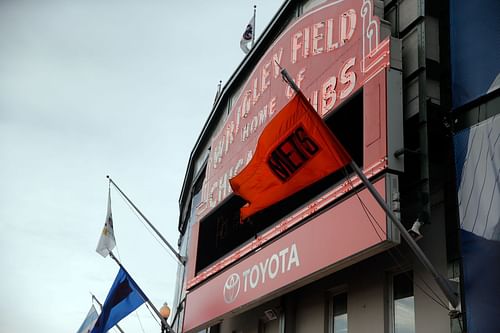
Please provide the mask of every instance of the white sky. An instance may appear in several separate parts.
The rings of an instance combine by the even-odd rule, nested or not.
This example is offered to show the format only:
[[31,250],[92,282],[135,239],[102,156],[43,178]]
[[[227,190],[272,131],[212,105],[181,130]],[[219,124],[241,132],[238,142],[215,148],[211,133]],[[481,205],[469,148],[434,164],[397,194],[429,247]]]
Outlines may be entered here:
[[[105,177],[108,173],[175,247],[178,239],[178,199],[190,152],[211,109],[218,81],[226,82],[244,56],[239,47],[240,37],[252,14],[253,4],[257,5],[257,38],[281,4],[281,0],[236,1],[84,0],[0,0],[0,296],[0,331],[12,333],[37,332],[41,333],[76,332],[91,306],[90,290],[103,302],[119,268],[111,259],[101,257],[95,251],[106,213],[107,182]],[[112,205],[118,252],[125,267],[157,307],[167,300],[172,305],[177,262],[151,235],[121,198],[116,190],[112,190]],[[159,332],[159,325],[143,305],[139,310],[119,323],[125,332]]]

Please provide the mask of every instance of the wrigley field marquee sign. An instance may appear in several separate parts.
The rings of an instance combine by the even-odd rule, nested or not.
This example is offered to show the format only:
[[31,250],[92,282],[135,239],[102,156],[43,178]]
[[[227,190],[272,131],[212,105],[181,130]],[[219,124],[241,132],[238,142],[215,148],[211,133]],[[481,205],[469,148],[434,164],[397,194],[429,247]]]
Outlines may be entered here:
[[357,1],[333,1],[302,16],[286,30],[267,51],[249,77],[220,131],[212,140],[206,179],[203,189],[201,216],[205,215],[220,204],[231,192],[228,180],[239,172],[250,160],[254,151],[258,137],[268,122],[287,102],[292,94],[291,88],[281,80],[280,67],[286,68],[303,92],[320,115],[324,116],[356,92],[367,81],[382,68],[388,65],[388,40],[380,41],[380,23],[377,17],[372,16],[373,9],[371,1],[355,0]]
[[[241,92],[233,100],[232,107],[212,139],[200,204],[197,208],[197,222],[215,210],[232,193],[229,181],[247,165],[254,155],[260,134],[275,115],[286,106],[293,95],[291,89],[281,78],[280,68],[286,69],[321,117],[325,116],[362,89],[363,97],[363,170],[371,176],[387,168],[388,152],[388,78],[390,55],[389,38],[380,40],[380,19],[373,15],[373,4],[371,0],[331,0],[294,19],[267,50],[242,85]],[[379,252],[392,245],[390,234],[386,229],[382,240],[374,233],[357,197],[348,197],[334,205],[330,204],[351,190],[353,186],[346,183],[329,190],[260,233],[256,238],[244,244],[202,271],[195,272],[195,266],[200,223],[195,223],[192,228],[186,282],[187,291],[183,332],[196,332],[209,324],[238,313],[318,278],[320,273],[331,272]],[[304,151],[305,159],[315,154],[315,146],[309,142],[307,134],[298,128],[291,140]],[[385,221],[385,214],[366,191],[361,191],[360,195],[377,221]],[[386,174],[374,184],[381,195],[386,195],[389,182]],[[298,224],[319,209],[323,211],[302,224]],[[289,170],[281,170],[280,176],[286,179]]]

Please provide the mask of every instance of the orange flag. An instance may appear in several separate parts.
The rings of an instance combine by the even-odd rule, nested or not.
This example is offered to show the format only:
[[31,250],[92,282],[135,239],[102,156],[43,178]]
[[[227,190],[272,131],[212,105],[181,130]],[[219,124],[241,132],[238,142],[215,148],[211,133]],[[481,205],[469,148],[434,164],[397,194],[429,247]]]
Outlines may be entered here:
[[256,150],[251,160],[243,170],[229,181],[235,194],[243,198],[247,203],[240,211],[240,217],[241,221],[258,212],[284,199],[350,163],[350,156],[301,92],[299,92],[288,103],[269,123],[263,131],[258,140]]

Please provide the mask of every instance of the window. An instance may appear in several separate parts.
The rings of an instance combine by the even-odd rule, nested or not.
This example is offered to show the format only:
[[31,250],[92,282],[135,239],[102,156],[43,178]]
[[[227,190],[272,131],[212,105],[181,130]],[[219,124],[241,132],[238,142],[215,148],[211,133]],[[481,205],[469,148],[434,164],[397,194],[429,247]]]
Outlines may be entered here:
[[313,8],[318,6],[326,2],[326,0],[307,0],[302,6],[302,10],[301,14],[307,13],[309,11]]
[[415,333],[415,311],[414,300],[413,283],[412,272],[409,271],[404,273],[398,274],[393,276],[393,284],[392,282],[393,295],[392,299],[393,313],[392,333]]
[[347,301],[347,293],[343,292],[344,293],[340,293],[332,295],[329,302],[329,333],[348,333],[348,324]]
[[220,331],[220,324],[216,324],[216,325],[208,327],[209,328],[201,329],[203,330],[196,332],[199,333],[219,333]]
[[208,333],[220,333],[220,324],[216,324],[216,325],[210,327],[208,331]]
[[258,332],[261,333],[277,333],[281,332],[280,327],[280,321],[276,319],[269,320],[267,317],[266,319],[262,320],[262,318],[259,322],[259,328]]

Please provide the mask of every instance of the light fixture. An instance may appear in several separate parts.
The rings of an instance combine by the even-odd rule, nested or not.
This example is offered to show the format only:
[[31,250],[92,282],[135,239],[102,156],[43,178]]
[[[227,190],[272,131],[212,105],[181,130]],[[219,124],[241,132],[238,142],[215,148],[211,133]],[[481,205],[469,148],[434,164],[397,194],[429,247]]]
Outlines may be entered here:
[[421,228],[422,223],[417,219],[414,223],[412,227],[408,231],[408,232],[412,237],[415,241],[420,239],[423,237],[420,231],[420,226]]
[[278,318],[276,311],[273,309],[268,309],[264,311],[264,314],[266,318],[268,321],[275,320]]
[[[165,302],[159,310],[161,316],[164,320],[166,323],[166,321],[170,315],[171,311],[171,310],[167,303]],[[162,320],[162,326],[161,324],[162,331],[163,332],[161,333],[169,331],[167,329],[167,324],[166,326]]]

